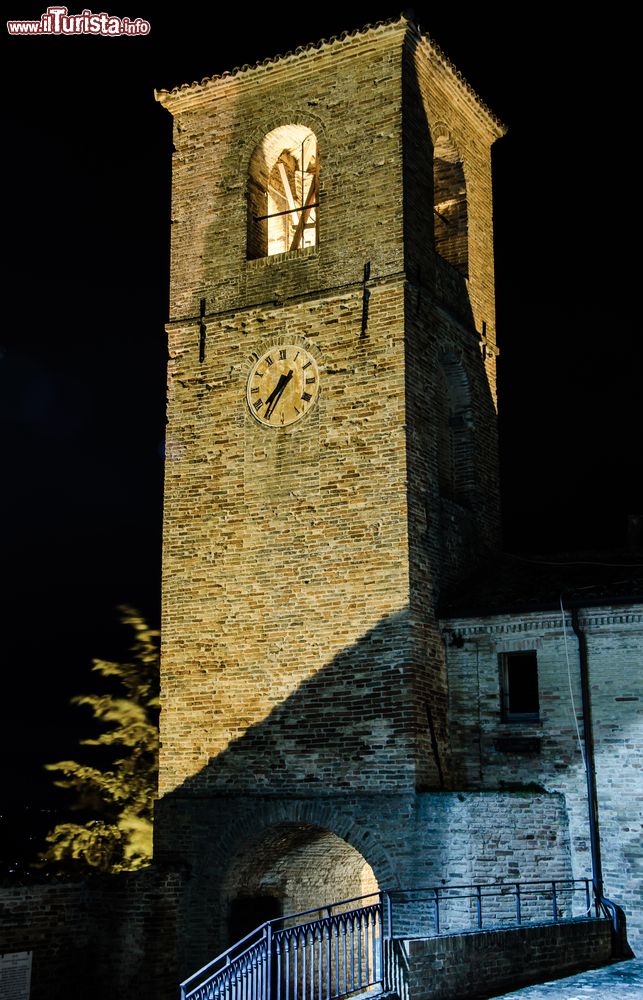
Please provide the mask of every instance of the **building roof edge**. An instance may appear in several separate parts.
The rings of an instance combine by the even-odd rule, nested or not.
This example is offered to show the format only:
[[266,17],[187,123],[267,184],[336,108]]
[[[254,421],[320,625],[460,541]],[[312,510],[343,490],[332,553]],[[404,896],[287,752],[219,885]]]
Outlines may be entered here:
[[191,105],[203,95],[205,90],[212,84],[238,77],[289,60],[293,60],[311,52],[348,41],[375,32],[383,32],[398,28],[404,28],[411,31],[419,41],[429,48],[430,52],[454,77],[456,81],[464,90],[491,124],[498,138],[506,133],[506,127],[481,98],[436,42],[404,13],[397,17],[370,23],[351,31],[347,31],[300,46],[281,54],[267,57],[252,64],[246,64],[189,83],[184,83],[170,89],[154,89],[154,95],[156,100],[169,110],[174,106],[178,108]]

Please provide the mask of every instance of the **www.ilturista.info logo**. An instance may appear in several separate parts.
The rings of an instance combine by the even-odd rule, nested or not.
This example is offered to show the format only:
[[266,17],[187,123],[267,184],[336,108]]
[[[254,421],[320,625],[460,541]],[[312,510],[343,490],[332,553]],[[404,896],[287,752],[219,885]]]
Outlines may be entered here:
[[66,6],[49,6],[38,21],[24,20],[7,21],[8,34],[25,36],[32,35],[64,35],[85,34],[111,37],[126,36],[142,36],[150,33],[150,23],[140,18],[133,19],[109,15],[104,12],[94,14],[91,10],[85,9],[79,14],[69,14]]

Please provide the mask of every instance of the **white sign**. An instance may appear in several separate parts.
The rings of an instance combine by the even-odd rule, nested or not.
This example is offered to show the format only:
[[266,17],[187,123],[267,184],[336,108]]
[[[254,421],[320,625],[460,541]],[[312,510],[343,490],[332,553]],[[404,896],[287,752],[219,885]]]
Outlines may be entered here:
[[0,954],[0,1000],[29,1000],[31,975],[32,952],[24,952]]

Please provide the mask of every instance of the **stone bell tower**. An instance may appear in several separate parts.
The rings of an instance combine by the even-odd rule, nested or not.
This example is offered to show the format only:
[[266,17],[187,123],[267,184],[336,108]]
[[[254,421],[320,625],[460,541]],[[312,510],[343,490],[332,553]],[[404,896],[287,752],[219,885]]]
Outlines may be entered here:
[[[193,962],[227,941],[226,921],[236,896],[270,897],[291,908],[316,895],[292,885],[296,857],[314,842],[328,862],[339,842],[352,847],[380,883],[412,865],[423,835],[417,819],[428,793],[450,787],[445,666],[433,608],[440,591],[498,543],[499,517],[495,406],[495,336],[490,147],[503,128],[436,46],[404,17],[156,96],[174,117],[171,292],[163,576],[162,741],[156,856],[185,859],[194,875],[184,908]],[[338,861],[336,874],[324,873],[325,892],[347,895]],[[272,875],[250,874],[250,859],[263,857]],[[277,872],[282,858],[291,857],[290,875]]]

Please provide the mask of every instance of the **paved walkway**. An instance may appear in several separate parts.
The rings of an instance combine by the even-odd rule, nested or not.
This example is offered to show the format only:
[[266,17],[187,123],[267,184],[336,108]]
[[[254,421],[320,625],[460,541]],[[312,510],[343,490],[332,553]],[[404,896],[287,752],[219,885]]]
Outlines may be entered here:
[[643,959],[634,959],[594,970],[587,971],[574,976],[524,988],[501,995],[504,1000],[550,1000],[556,997],[566,1000],[633,1000],[643,998]]

